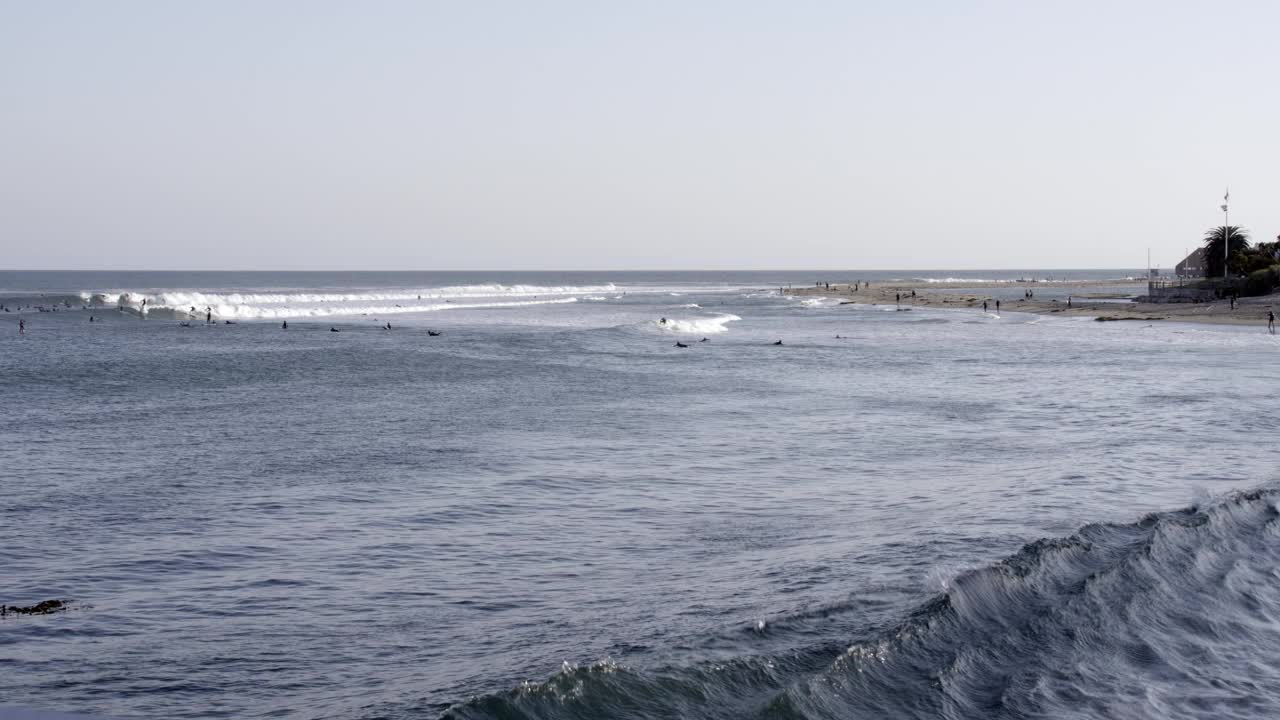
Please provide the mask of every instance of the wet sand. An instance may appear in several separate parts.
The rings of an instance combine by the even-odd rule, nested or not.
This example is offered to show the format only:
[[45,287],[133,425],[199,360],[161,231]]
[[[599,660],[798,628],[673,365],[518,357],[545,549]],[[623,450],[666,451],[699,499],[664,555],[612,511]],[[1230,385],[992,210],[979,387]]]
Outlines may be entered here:
[[1280,311],[1280,294],[1240,299],[1233,310],[1228,300],[1205,303],[1146,303],[1128,302],[1113,294],[1117,287],[1123,287],[1128,295],[1140,295],[1146,292],[1146,281],[1083,281],[1017,284],[963,283],[944,284],[910,281],[877,283],[855,290],[849,285],[831,285],[829,289],[821,287],[786,289],[788,295],[833,297],[852,304],[894,305],[900,293],[902,307],[924,307],[981,311],[983,300],[989,300],[989,312],[995,312],[995,301],[991,291],[1008,292],[1011,287],[1035,292],[1051,289],[1059,293],[1066,291],[1073,294],[1069,308],[1066,299],[1045,299],[1001,298],[1001,311],[1063,316],[1095,317],[1100,320],[1135,321],[1165,321],[1266,326],[1268,310]]

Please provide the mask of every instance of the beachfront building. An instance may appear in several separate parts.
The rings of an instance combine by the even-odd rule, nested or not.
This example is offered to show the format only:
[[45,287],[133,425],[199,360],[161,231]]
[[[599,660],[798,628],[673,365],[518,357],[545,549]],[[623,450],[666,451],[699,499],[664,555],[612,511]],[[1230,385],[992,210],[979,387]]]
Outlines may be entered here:
[[1175,266],[1175,275],[1180,278],[1201,278],[1205,276],[1205,268],[1206,266],[1203,247],[1194,251]]

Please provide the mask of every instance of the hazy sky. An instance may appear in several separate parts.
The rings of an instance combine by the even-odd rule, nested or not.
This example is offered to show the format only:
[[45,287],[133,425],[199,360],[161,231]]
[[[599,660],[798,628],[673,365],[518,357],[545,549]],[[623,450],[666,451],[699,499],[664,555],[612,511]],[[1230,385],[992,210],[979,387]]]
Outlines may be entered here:
[[1166,268],[1221,218],[1223,185],[1231,185],[1232,219],[1267,240],[1280,233],[1280,2],[929,2],[439,2],[168,2],[0,0],[0,268],[452,269],[1141,267],[1148,249]]

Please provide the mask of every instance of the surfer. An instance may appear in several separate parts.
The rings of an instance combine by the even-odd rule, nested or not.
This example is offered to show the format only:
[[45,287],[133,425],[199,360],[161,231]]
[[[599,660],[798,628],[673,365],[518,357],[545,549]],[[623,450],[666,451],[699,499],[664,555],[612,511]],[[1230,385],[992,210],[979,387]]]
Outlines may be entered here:
[[995,302],[996,311],[997,315],[1000,313],[1000,304],[1001,306],[1000,300],[997,299]]
[[779,340],[772,344],[775,346],[779,346],[783,345],[783,341],[781,340]]
[[686,348],[689,346],[679,341],[675,342],[675,347],[680,348]]
[[20,318],[19,325],[20,335],[25,335],[25,320]]
[[983,302],[983,308],[984,312],[988,312],[988,303],[985,299]]
[[705,337],[701,339],[700,342],[709,342],[709,338]]

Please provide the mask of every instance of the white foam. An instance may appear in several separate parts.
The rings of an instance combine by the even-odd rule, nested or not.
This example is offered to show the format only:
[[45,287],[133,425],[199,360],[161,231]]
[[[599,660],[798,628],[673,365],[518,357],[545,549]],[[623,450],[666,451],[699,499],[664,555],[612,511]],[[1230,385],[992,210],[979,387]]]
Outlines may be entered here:
[[814,308],[829,306],[834,304],[839,301],[833,298],[818,297],[816,298],[806,298],[800,301],[800,304],[805,307]]
[[122,305],[140,307],[143,300],[148,300],[148,307],[182,309],[211,307],[221,305],[281,305],[384,302],[453,299],[480,299],[495,298],[581,295],[586,294],[595,295],[618,291],[614,284],[596,286],[544,286],[485,284],[421,289],[397,289],[382,291],[322,292],[231,292],[207,293],[191,290],[156,291],[151,293],[128,290],[117,290],[99,293],[80,293],[83,299],[101,304]]
[[667,318],[665,324],[659,320],[652,322],[657,328],[664,331],[685,334],[695,334],[702,335],[723,333],[728,331],[727,323],[740,320],[739,316],[728,314],[723,314],[713,317],[676,319],[678,318]]
[[[626,292],[680,296],[692,291],[685,286],[621,287],[613,283],[581,286],[509,285],[492,283],[440,287],[333,290],[252,289],[235,291],[225,290],[206,291],[184,288],[147,290],[119,289],[80,292],[79,296],[84,303],[98,306],[117,307],[138,312],[165,310],[180,314],[203,315],[207,307],[220,317],[252,317],[255,311],[245,310],[227,311],[226,308],[257,308],[257,317],[284,317],[402,311],[410,313],[410,306],[442,301],[456,304],[469,301],[496,302],[523,299],[537,300],[573,297],[599,302],[607,299],[622,300]],[[730,292],[731,288],[707,288],[699,292]],[[274,314],[267,311],[270,307],[284,307],[290,310]]]
[[[263,305],[222,303],[215,305],[196,306],[195,318],[203,316],[206,306],[215,318],[248,320],[261,319],[280,319],[369,315],[384,315],[473,309],[502,308],[571,303],[579,301],[574,297],[541,300],[519,300],[488,302],[405,303],[393,305],[328,303],[323,305]],[[189,314],[190,306],[173,308],[149,302],[145,312],[165,310],[181,314]],[[126,304],[126,306],[142,311],[138,305]]]
[[[203,316],[207,310],[220,319],[272,319],[373,314],[379,315],[473,308],[491,308],[576,302],[578,294],[616,292],[614,285],[576,287],[572,286],[509,286],[493,284],[449,287],[418,290],[397,289],[384,291],[320,292],[203,292],[192,290],[143,291],[117,290],[95,293],[83,292],[79,295],[86,303],[119,307],[144,314],[166,311],[181,315]],[[591,299],[604,300],[603,296],[596,294]]]

